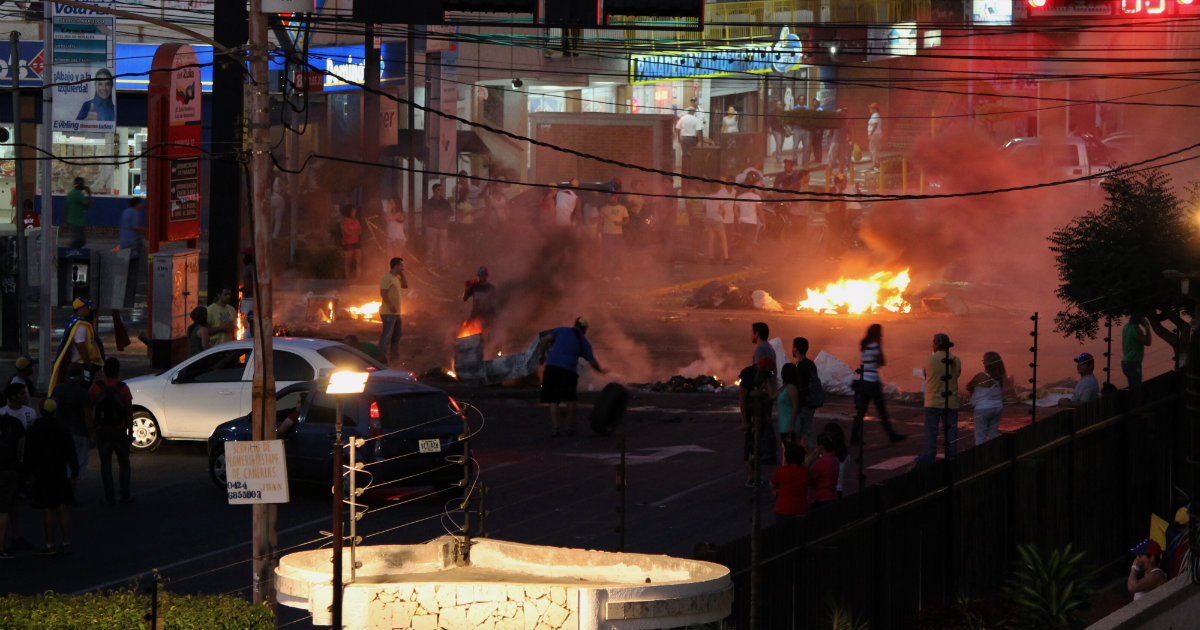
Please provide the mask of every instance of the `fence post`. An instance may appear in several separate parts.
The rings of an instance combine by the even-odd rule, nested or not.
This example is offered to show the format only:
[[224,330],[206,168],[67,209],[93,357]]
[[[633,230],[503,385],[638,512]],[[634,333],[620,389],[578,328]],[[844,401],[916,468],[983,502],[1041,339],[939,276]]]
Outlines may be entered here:
[[625,544],[626,518],[626,490],[627,486],[626,477],[626,441],[623,436],[619,442],[618,446],[620,453],[620,459],[617,466],[616,477],[616,490],[618,493],[618,504],[616,511],[618,514],[618,525],[616,529],[619,536],[617,552],[623,552]]
[[1038,343],[1038,327],[1039,315],[1036,311],[1031,317],[1033,324],[1033,330],[1029,333],[1033,340],[1033,344],[1029,349],[1032,354],[1032,361],[1028,364],[1032,369],[1032,375],[1029,380],[1032,388],[1030,416],[1031,414],[1031,423],[1036,423],[1037,411],[1037,365]]

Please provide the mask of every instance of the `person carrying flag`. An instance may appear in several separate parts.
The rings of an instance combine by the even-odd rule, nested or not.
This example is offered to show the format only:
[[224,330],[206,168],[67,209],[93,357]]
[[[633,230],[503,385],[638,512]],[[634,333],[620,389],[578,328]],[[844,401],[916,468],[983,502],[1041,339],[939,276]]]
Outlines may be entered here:
[[47,391],[52,392],[55,385],[67,379],[67,369],[70,363],[82,363],[88,375],[92,374],[105,360],[105,352],[92,320],[93,302],[85,298],[76,298],[73,302],[74,314],[68,321],[52,368]]

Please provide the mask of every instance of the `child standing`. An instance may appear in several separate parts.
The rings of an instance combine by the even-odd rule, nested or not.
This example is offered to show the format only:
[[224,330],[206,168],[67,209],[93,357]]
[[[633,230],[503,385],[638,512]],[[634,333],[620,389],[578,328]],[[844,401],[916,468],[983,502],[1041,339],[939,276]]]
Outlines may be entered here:
[[802,445],[792,442],[784,444],[784,464],[775,470],[770,482],[772,493],[776,496],[775,511],[777,522],[785,522],[792,521],[808,511],[808,496],[809,474],[808,468],[804,464],[805,450]]

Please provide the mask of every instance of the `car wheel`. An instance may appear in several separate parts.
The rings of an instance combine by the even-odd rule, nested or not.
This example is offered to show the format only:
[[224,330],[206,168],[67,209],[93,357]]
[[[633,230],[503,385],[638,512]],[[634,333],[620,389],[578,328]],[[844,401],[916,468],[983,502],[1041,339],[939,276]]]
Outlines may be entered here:
[[163,442],[159,426],[156,420],[148,411],[138,410],[133,413],[131,432],[132,438],[131,447],[134,451],[151,452],[158,449]]
[[223,448],[210,457],[209,462],[209,470],[210,478],[214,484],[218,489],[223,491],[227,489],[226,476],[226,467],[225,454]]

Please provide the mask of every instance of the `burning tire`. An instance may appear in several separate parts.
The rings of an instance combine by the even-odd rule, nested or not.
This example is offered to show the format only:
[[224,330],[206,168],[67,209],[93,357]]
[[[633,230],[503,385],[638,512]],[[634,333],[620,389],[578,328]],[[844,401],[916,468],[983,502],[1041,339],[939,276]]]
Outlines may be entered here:
[[612,433],[620,423],[628,403],[628,391],[621,384],[613,382],[605,386],[601,391],[592,410],[590,425],[593,432],[600,436],[606,436]]

